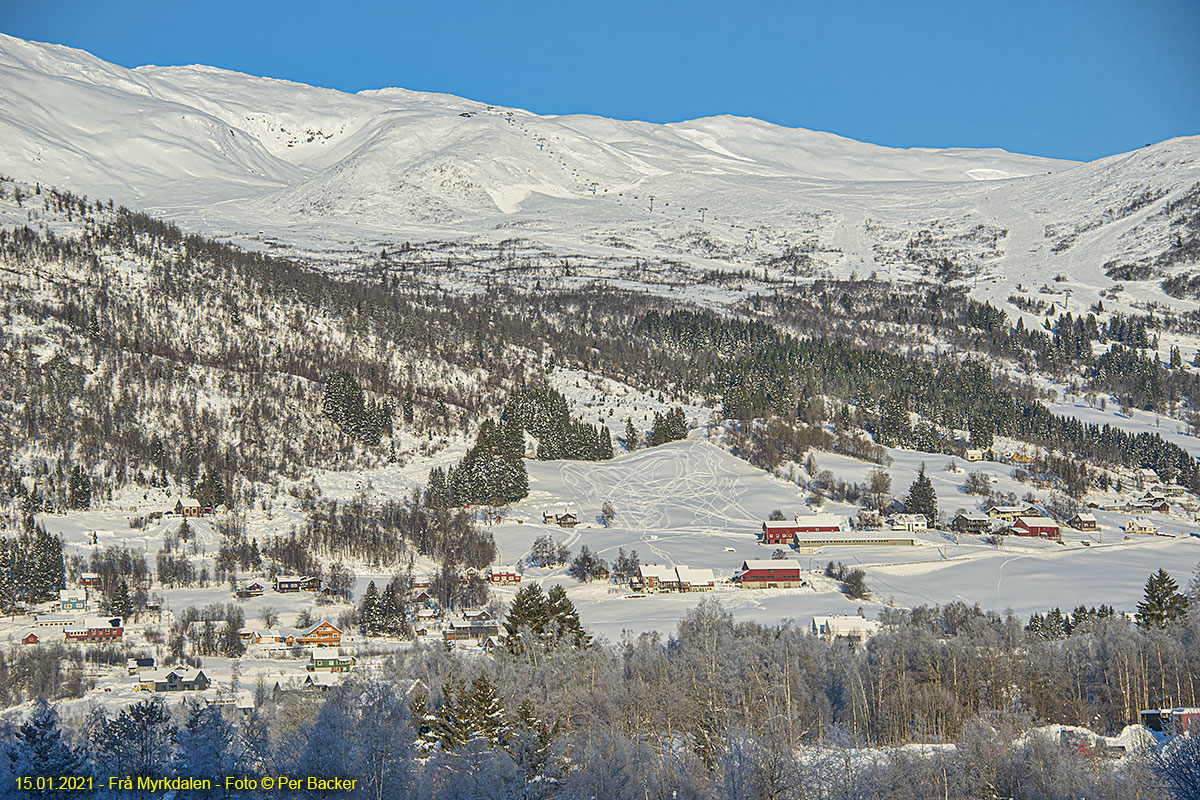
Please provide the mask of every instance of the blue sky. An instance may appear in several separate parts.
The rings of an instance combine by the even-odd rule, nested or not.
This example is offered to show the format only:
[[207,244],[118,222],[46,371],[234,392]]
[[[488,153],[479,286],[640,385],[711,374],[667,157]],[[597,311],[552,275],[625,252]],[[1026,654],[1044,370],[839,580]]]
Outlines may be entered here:
[[719,114],[754,116],[779,124],[817,129],[890,146],[993,147],[1048,156],[1090,160],[1174,136],[1200,133],[1200,3],[1196,0],[1014,0],[1004,3],[960,2],[724,2],[659,0],[584,2],[322,2],[82,2],[0,0],[0,32],[78,47],[121,65],[200,63],[350,91],[388,86],[444,92],[547,114],[577,112],[662,122]]

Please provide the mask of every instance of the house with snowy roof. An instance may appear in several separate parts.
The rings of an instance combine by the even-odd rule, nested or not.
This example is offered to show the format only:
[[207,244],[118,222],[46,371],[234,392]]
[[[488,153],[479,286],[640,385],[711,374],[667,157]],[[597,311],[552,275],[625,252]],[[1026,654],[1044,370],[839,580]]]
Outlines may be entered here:
[[890,523],[890,529],[893,531],[908,532],[912,533],[917,532],[925,532],[928,528],[928,521],[924,514],[917,513],[915,514],[896,514],[892,519]]
[[305,670],[312,672],[348,672],[352,670],[356,662],[355,658],[351,656],[343,656],[340,652],[340,647],[314,647]]
[[1053,519],[1041,516],[1020,516],[1013,524],[1013,531],[1019,536],[1025,536],[1056,539],[1060,537],[1060,527]]
[[843,639],[853,644],[862,644],[881,629],[882,623],[877,620],[870,620],[858,615],[832,615],[830,616],[814,616],[811,621],[810,632],[827,640]]
[[678,587],[678,576],[672,567],[660,564],[643,564],[639,566],[638,582],[642,590],[648,592],[675,591]]
[[189,691],[202,691],[207,689],[211,682],[201,669],[177,665],[167,668],[140,672],[138,678],[138,688],[143,691],[160,692]]
[[689,567],[685,565],[675,566],[676,584],[679,592],[695,592],[712,591],[715,587],[715,577],[712,569]]
[[64,612],[86,611],[86,590],[82,589],[61,589],[58,593],[58,600],[56,606],[57,610]]
[[1148,520],[1139,517],[1135,517],[1128,520],[1123,529],[1126,534],[1135,535],[1156,535],[1158,531],[1157,527]]

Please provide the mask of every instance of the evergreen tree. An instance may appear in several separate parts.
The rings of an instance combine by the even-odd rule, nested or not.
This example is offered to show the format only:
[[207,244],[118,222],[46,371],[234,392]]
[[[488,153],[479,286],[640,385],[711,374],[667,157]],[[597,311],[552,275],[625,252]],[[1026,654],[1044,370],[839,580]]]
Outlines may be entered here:
[[119,579],[114,588],[112,597],[109,603],[109,610],[112,615],[121,617],[124,620],[128,620],[132,612],[132,605],[129,594],[128,585],[124,578]]
[[29,579],[29,592],[33,602],[46,602],[56,599],[58,591],[65,586],[65,574],[61,543],[60,539],[51,536],[40,524],[36,529],[31,549],[32,570]]
[[[78,774],[83,765],[83,758],[72,749],[63,739],[59,724],[57,709],[39,698],[34,704],[28,719],[18,728],[7,746],[7,755],[14,778],[26,777],[74,775]],[[66,792],[53,791],[51,787],[29,791],[20,795],[38,797],[67,796]]]
[[880,418],[879,443],[886,446],[893,446],[907,443],[913,435],[909,415],[909,411],[904,399],[900,395],[892,394],[883,401],[880,408]]
[[672,441],[687,439],[687,426],[686,417],[681,407],[677,407],[664,414],[656,411],[648,445],[655,446]]
[[461,685],[446,683],[442,690],[442,703],[434,715],[433,734],[443,750],[451,751],[464,744],[472,738],[472,733],[466,691]]
[[937,500],[935,491],[930,480],[926,475],[925,464],[922,463],[919,474],[911,486],[905,501],[906,511],[911,514],[923,514],[931,527],[937,523]]
[[458,710],[464,715],[471,738],[482,738],[494,747],[507,740],[509,731],[502,705],[496,693],[494,685],[484,672],[473,680],[469,690],[465,695],[465,703]]
[[536,714],[533,704],[528,700],[523,700],[517,707],[513,726],[506,749],[512,757],[517,769],[517,784],[514,788],[519,792],[518,797],[528,799],[550,797],[562,774],[562,766],[555,757],[555,741],[558,734],[558,725],[548,726]]
[[564,588],[560,585],[556,585],[549,590],[546,596],[546,612],[552,623],[555,639],[559,641],[566,641],[578,648],[589,646],[592,637],[587,634],[580,621],[578,613],[573,603],[568,597]]
[[1160,568],[1158,572],[1150,576],[1147,581],[1143,601],[1138,605],[1137,618],[1139,624],[1146,628],[1164,628],[1173,623],[1185,621],[1188,614],[1188,598],[1178,591],[1178,586],[1170,575]]
[[[241,764],[235,749],[236,736],[233,727],[223,716],[218,706],[210,706],[193,699],[185,705],[187,719],[176,735],[178,747],[172,766],[172,771],[178,774],[191,776],[210,775],[220,776],[238,774],[246,765]],[[217,797],[223,795],[223,786],[210,791],[192,790],[194,796]]]
[[423,752],[429,752],[438,742],[437,715],[428,709],[428,699],[424,693],[418,693],[410,704],[409,709],[410,716],[416,728],[416,744],[418,749]]
[[374,582],[371,580],[364,594],[359,611],[359,619],[361,632],[365,636],[374,636],[378,634],[380,629],[379,600],[379,594]]
[[8,539],[0,538],[0,612],[5,612],[11,609],[17,601],[20,585],[16,568],[18,561],[15,541],[11,546]]
[[599,428],[599,439],[597,457],[598,460],[611,460],[614,456],[614,450],[611,432],[607,426],[601,425]]
[[399,636],[404,628],[403,616],[394,591],[390,587],[381,592],[377,608],[378,628],[380,633],[387,636]]
[[155,697],[124,708],[116,718],[103,721],[92,734],[93,749],[101,765],[115,775],[158,777],[168,770],[172,760],[176,730],[171,724],[171,718],[165,702],[161,697]]
[[631,418],[627,417],[626,422],[624,442],[626,450],[630,452],[637,450],[641,443],[641,435],[634,425]]
[[608,576],[608,569],[604,561],[593,553],[587,545],[583,545],[568,570],[568,574],[580,581],[587,582]]
[[993,446],[995,427],[994,421],[991,417],[984,414],[976,414],[971,417],[968,425],[971,447],[976,449],[987,450]]
[[68,488],[68,506],[75,510],[87,510],[91,504],[91,481],[81,465],[76,464],[71,470]]
[[444,509],[449,507],[450,503],[446,472],[440,467],[433,467],[430,471],[424,497],[426,507],[437,509]]
[[530,583],[522,586],[513,599],[503,623],[505,643],[515,652],[519,652],[522,645],[522,635],[527,629],[536,637],[541,637],[546,632],[551,620],[546,597],[539,585]]

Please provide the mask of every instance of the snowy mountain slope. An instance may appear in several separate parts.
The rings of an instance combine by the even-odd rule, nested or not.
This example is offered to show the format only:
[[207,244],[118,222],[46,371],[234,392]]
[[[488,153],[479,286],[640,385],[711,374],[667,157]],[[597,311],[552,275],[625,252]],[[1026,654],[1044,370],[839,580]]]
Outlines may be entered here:
[[[889,148],[729,115],[662,125],[581,115],[543,116],[454,97],[389,88],[352,94],[200,66],[125,69],[76,50],[0,36],[0,173],[150,208],[206,232],[259,239],[342,262],[367,246],[434,239],[488,244],[514,238],[533,248],[610,268],[612,278],[630,263],[653,257],[703,270],[755,269],[776,280],[880,271],[894,278],[970,281],[980,295],[1004,302],[1019,284],[1037,285],[1055,275],[1085,304],[1098,298],[1126,273],[1107,274],[1112,265],[1151,262],[1172,245],[1165,207],[1200,182],[1200,137],[1183,138],[1087,164],[978,149]],[[1155,281],[1126,287],[1131,302],[1165,298]]]

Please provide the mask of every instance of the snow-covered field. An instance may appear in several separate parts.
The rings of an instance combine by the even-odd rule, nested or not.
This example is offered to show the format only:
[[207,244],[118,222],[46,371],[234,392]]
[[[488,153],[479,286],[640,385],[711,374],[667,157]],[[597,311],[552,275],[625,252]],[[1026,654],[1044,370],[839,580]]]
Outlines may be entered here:
[[[1153,515],[1163,535],[1126,538],[1119,528],[1131,514],[1096,511],[1102,530],[1090,534],[1064,529],[1064,543],[1008,536],[998,549],[978,537],[933,531],[915,535],[915,546],[828,547],[798,556],[810,586],[796,589],[746,590],[724,583],[746,559],[769,558],[777,547],[758,544],[756,534],[769,512],[779,509],[789,516],[808,511],[802,489],[790,481],[766,473],[733,456],[696,429],[688,440],[618,455],[612,462],[528,462],[530,497],[501,511],[501,521],[490,525],[504,564],[524,561],[536,537],[547,533],[576,553],[583,544],[610,562],[621,549],[637,551],[642,562],[712,568],[720,582],[716,592],[629,597],[629,590],[602,581],[583,585],[566,574],[566,567],[526,569],[524,580],[565,586],[591,631],[615,641],[625,632],[657,631],[669,636],[681,615],[706,596],[715,597],[738,617],[772,624],[788,618],[807,625],[812,615],[859,612],[873,618],[886,605],[910,606],[959,600],[1023,616],[1055,607],[1108,604],[1125,611],[1134,611],[1149,573],[1163,567],[1184,583],[1200,560],[1200,528],[1184,515]],[[923,462],[947,518],[959,509],[976,510],[983,499],[961,493],[968,470],[989,473],[997,491],[1025,493],[1002,463],[976,463],[908,451],[891,450],[893,493],[902,496]],[[153,560],[165,531],[179,525],[172,519],[136,532],[127,526],[132,512],[96,512],[41,517],[43,524],[66,539],[68,555],[90,551],[90,532],[98,531],[99,547],[118,544],[141,549]],[[317,616],[336,617],[346,606],[316,607],[311,596],[268,594],[242,602],[250,626],[265,605],[274,607],[289,625],[303,609]],[[850,600],[820,571],[831,560],[865,568],[873,596],[867,601]],[[373,471],[369,479],[377,499],[406,495],[425,478],[418,470]],[[227,586],[164,590],[169,610],[234,600]],[[847,481],[863,482],[874,465],[834,454],[815,453],[819,468]],[[282,531],[300,517],[282,502],[273,507],[270,520],[257,511],[248,518],[251,536]],[[571,504],[580,519],[572,530],[542,523],[542,509]],[[209,522],[192,522],[198,554],[213,556],[218,539]],[[0,625],[0,639],[17,640],[29,630],[29,623],[18,620]],[[359,567],[356,596],[361,596],[369,581],[386,581],[387,573]],[[822,510],[848,519],[856,512],[852,506],[826,501]],[[617,510],[612,526],[605,527],[598,516],[606,500]],[[328,476],[334,486],[346,486],[354,475]],[[493,589],[500,599],[512,598],[514,586]],[[952,461],[959,472],[945,470]]]

